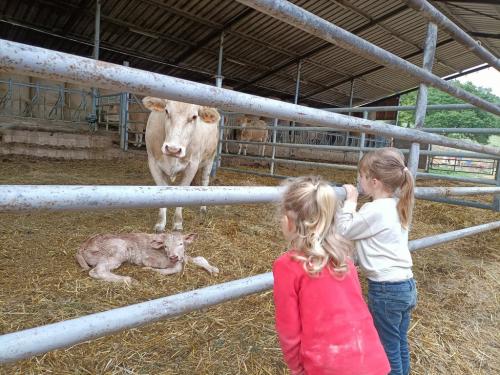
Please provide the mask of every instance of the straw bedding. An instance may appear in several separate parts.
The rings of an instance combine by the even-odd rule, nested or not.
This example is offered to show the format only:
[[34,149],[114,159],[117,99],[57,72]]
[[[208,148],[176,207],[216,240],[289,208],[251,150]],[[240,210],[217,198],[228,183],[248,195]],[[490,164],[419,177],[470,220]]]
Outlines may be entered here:
[[[116,273],[133,276],[140,283],[132,286],[118,285],[96,281],[80,270],[74,259],[75,250],[86,238],[95,233],[150,231],[156,219],[157,209],[83,212],[35,212],[24,214],[0,213],[0,333],[6,333],[59,321],[270,271],[272,262],[285,248],[276,223],[276,207],[268,205],[210,207],[204,219],[193,209],[184,209],[185,232],[198,232],[199,237],[189,250],[190,255],[202,255],[222,270],[217,278],[190,264],[183,275],[163,276],[129,265],[122,266]],[[268,291],[173,319],[156,323],[0,367],[0,374],[287,374],[274,330],[272,292]],[[415,273],[419,290],[419,302],[413,317],[410,338],[414,374],[491,374],[500,372],[499,271],[500,232],[496,230],[414,253]],[[60,161],[3,157],[0,170],[0,184],[112,184],[153,185],[144,158],[126,161]],[[498,213],[423,201],[417,201],[412,239],[500,219]],[[214,185],[275,185],[280,182],[274,179],[220,171]],[[354,182],[354,172],[304,169],[280,170],[280,174],[297,174],[318,173],[338,182]],[[427,186],[440,185],[439,180],[426,183]]]

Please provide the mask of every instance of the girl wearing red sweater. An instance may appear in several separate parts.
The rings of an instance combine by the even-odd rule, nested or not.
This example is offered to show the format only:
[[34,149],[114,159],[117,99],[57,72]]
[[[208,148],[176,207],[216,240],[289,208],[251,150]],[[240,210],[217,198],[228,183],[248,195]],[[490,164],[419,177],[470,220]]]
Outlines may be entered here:
[[320,375],[324,374],[341,375],[385,375],[389,373],[390,366],[367,307],[363,299],[356,270],[349,256],[352,248],[350,243],[335,233],[334,219],[337,202],[333,189],[325,182],[316,177],[301,177],[289,181],[285,186],[285,190],[281,204],[282,213],[281,226],[285,239],[290,243],[290,249],[276,260],[273,266],[276,327],[285,360],[292,374]]

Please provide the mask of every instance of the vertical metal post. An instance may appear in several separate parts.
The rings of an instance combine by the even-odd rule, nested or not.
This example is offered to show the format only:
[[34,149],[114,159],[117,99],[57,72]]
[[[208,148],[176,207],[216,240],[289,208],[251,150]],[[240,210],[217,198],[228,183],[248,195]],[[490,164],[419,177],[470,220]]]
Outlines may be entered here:
[[[10,111],[12,115],[15,115],[14,110],[13,90],[13,82],[11,78],[9,78],[8,83],[8,89],[7,93],[6,102],[9,101],[10,101]],[[6,109],[7,107],[7,103],[5,103]]]
[[219,40],[219,48],[218,61],[216,79],[216,87],[217,87],[221,88],[223,79],[222,73],[223,55],[224,32],[221,32]]
[[[98,61],[99,57],[100,32],[101,0],[96,0],[95,28],[94,37],[94,44],[92,58]],[[92,88],[92,113],[93,117],[97,118],[97,97],[98,93],[97,88]],[[96,119],[96,124],[95,126],[97,130],[97,125],[98,121]]]
[[[362,132],[360,138],[360,145],[358,145],[362,148],[363,146],[364,148],[365,142],[366,135],[365,132]],[[358,162],[363,156],[363,151],[361,150],[360,149],[358,157]],[[363,118],[366,119],[368,118],[368,113],[369,112],[365,111],[363,113]]]
[[[350,94],[349,99],[349,108],[351,108],[353,107],[353,103],[354,87],[354,79],[352,79],[351,82]],[[348,115],[351,116],[352,114],[352,112],[349,112]]]
[[[432,161],[432,156],[430,155],[426,155],[426,163],[425,172],[428,173],[429,171],[430,165]],[[430,152],[432,149],[432,144],[429,143],[427,146],[427,150]]]
[[[437,25],[433,23],[429,23],[427,29],[427,34],[424,48],[423,63],[423,68],[431,73],[433,64],[436,47],[437,33]],[[417,99],[415,117],[415,126],[417,129],[422,128],[424,124],[427,106],[427,85],[422,83],[419,86],[419,90]],[[420,144],[413,142],[410,147],[410,152],[408,162],[408,166],[415,180],[419,162],[419,158]]]
[[[354,87],[354,79],[352,79],[351,82],[351,86],[349,98],[349,108],[352,108],[353,101]],[[344,144],[345,146],[349,146],[349,140],[350,134],[351,133],[347,132],[345,134],[345,140]],[[348,115],[351,116],[353,112],[349,112]],[[344,160],[345,162],[345,157],[346,153],[344,153]]]
[[[217,169],[221,165],[221,161],[222,147],[224,139],[224,122],[225,120],[223,114],[220,119],[219,130],[219,140],[217,148],[216,156],[214,160],[211,172],[211,177],[215,177]],[[223,54],[224,32],[221,32],[219,40],[219,50],[217,72],[216,77],[216,87],[222,88],[223,77],[222,74]],[[227,151],[227,145],[226,148]]]
[[[493,209],[498,212],[500,212],[500,194],[496,194],[493,198]],[[497,160],[496,163],[496,185],[499,186],[500,186],[500,160]]]
[[[129,93],[124,92],[120,94],[120,114],[119,118],[120,134],[120,146],[122,150],[126,151],[128,148],[128,117],[129,97]],[[129,66],[129,62],[124,60],[123,65],[125,66]]]
[[[298,65],[297,63],[296,83],[294,100],[294,104],[298,104],[300,91],[300,82],[301,72],[302,60],[299,60]],[[295,143],[295,131],[291,130],[291,143]],[[296,122],[294,120],[291,124],[292,128],[295,127]],[[293,156],[294,150],[295,149],[291,149],[291,156]]]
[[277,133],[276,127],[278,126],[278,118],[275,118],[273,121],[272,141],[272,151],[271,155],[270,174],[274,176],[275,168],[275,162],[274,162],[276,151],[276,146],[275,148]]

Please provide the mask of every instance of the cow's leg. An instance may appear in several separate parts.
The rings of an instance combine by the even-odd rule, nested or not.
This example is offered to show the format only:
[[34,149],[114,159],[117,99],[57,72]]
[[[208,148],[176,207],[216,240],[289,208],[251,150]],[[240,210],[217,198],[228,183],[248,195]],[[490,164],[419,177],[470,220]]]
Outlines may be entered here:
[[247,150],[248,144],[245,144],[243,150],[243,155],[246,156],[247,154]]
[[127,284],[132,284],[135,280],[128,276],[124,276],[116,275],[110,271],[117,268],[122,264],[119,262],[104,262],[102,263],[98,263],[94,268],[89,271],[89,275],[93,278],[111,282],[124,282]]
[[139,136],[138,148],[139,147],[141,147],[143,143],[144,132],[143,134],[142,132],[138,134]]
[[[158,168],[153,160],[151,160],[151,157],[148,157],[148,163],[151,174],[157,186],[168,186],[168,183],[164,176],[163,172]],[[159,211],[158,221],[155,225],[154,229],[156,233],[164,232],[167,221],[167,208],[160,208]]]
[[[201,171],[200,186],[208,186],[209,184],[210,175],[213,162],[211,162],[202,168]],[[202,206],[201,205],[200,210],[203,214],[205,214],[207,210],[207,206]]]
[[[179,186],[190,186],[190,185],[194,178],[198,169],[198,164],[194,165],[190,165],[185,171],[181,181],[180,180]],[[174,216],[173,229],[175,231],[181,231],[183,228],[182,207],[176,207]]]
[[[262,151],[261,156],[264,157],[265,155],[265,147],[267,146],[263,145],[262,146]],[[264,140],[261,142],[265,142],[265,140]]]
[[209,273],[211,274],[215,274],[215,275],[219,273],[219,269],[217,267],[210,265],[208,261],[203,257],[199,256],[200,257],[187,257],[187,261],[192,263],[204,269]]
[[241,143],[239,144],[238,153],[236,154],[240,155],[241,153],[241,152],[243,145]]
[[143,267],[143,269],[151,270],[155,272],[159,273],[163,275],[169,275],[181,272],[183,268],[183,267],[182,263],[176,263],[173,267],[169,268],[159,268],[147,267]]

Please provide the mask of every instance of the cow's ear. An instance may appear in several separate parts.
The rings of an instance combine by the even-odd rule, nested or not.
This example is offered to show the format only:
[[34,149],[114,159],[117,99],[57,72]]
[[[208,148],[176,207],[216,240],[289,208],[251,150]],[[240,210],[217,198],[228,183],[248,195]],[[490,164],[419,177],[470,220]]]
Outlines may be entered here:
[[199,236],[195,233],[191,233],[187,235],[186,235],[183,237],[184,243],[189,244],[190,244]]
[[164,112],[166,106],[167,100],[159,98],[151,97],[147,97],[143,98],[142,101],[145,107],[151,111]]
[[205,107],[200,107],[198,111],[198,113],[202,120],[207,123],[218,123],[220,119],[220,116],[217,110],[213,108]]

